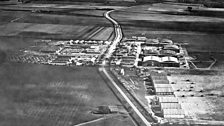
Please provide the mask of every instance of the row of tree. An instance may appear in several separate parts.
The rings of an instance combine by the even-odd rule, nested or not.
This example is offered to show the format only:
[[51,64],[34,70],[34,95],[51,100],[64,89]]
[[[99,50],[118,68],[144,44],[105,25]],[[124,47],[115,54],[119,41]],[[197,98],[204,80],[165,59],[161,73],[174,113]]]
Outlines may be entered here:
[[198,4],[202,4],[207,7],[220,8],[224,8],[224,1],[222,0],[177,0],[177,2],[186,3]]

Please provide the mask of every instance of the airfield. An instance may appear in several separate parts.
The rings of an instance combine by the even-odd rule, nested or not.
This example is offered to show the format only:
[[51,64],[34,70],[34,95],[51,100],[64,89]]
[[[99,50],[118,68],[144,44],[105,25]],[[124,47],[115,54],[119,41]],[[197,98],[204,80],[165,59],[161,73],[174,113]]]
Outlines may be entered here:
[[[23,4],[7,4],[7,2],[0,4],[0,58],[1,83],[0,96],[3,100],[1,101],[0,114],[1,119],[0,125],[9,126],[19,125],[20,126],[38,126],[42,125],[51,126],[74,126],[85,125],[90,126],[94,125],[105,126],[136,126],[141,119],[137,118],[134,110],[129,108],[126,100],[119,96],[109,79],[102,72],[103,67],[99,65],[93,66],[60,66],[48,64],[36,64],[13,62],[6,59],[12,52],[16,52],[36,46],[36,42],[44,40],[60,41],[82,40],[88,41],[112,41],[110,48],[114,48],[113,41],[116,41],[116,28],[113,23],[105,17],[105,13],[111,10],[110,16],[119,23],[124,38],[130,38],[134,36],[146,37],[152,39],[161,39],[165,38],[184,45],[191,57],[196,69],[181,70],[169,69],[166,71],[169,75],[167,77],[170,82],[175,95],[178,99],[186,116],[183,120],[170,119],[173,123],[181,125],[190,125],[190,121],[199,120],[203,122],[197,125],[207,125],[211,124],[218,125],[223,124],[224,112],[223,108],[224,88],[223,83],[224,67],[223,50],[224,46],[223,42],[224,38],[223,30],[224,18],[223,20],[224,10],[220,9],[214,10],[204,7],[192,6],[196,10],[214,12],[215,16],[204,13],[191,13],[185,10],[189,5],[172,3],[160,3],[139,5],[129,0],[127,4],[116,2],[111,3],[97,2],[98,3],[87,2],[45,3],[38,2]],[[147,111],[152,114],[145,95],[147,95],[143,79],[137,75],[138,71],[134,68],[125,68],[126,73],[123,77],[119,73],[120,68],[112,67],[112,72],[108,72],[118,85],[120,80],[126,80],[126,87],[119,85],[124,92],[127,93],[129,98],[134,96],[134,100],[139,100],[140,104],[136,102],[135,105],[143,111]],[[121,107],[121,110],[108,114],[93,114],[99,106],[110,106]],[[212,63],[212,58],[218,60],[211,68],[204,70]],[[112,49],[104,53],[110,58]],[[105,70],[109,71],[107,67],[105,64]],[[125,91],[130,88],[131,92]]]

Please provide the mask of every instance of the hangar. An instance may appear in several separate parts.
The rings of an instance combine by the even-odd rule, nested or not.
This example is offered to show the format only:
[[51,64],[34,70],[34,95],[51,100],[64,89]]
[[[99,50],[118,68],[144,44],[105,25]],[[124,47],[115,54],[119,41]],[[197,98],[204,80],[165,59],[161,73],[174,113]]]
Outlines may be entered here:
[[167,45],[168,44],[173,44],[173,41],[169,39],[162,39],[160,43],[161,44]]
[[157,56],[147,56],[143,58],[143,66],[147,67],[148,66],[156,66],[156,67],[160,66],[161,58]]
[[176,57],[166,56],[164,57],[162,57],[161,60],[161,66],[166,67],[179,67],[180,65],[179,61]]
[[172,44],[167,44],[169,45],[164,45],[163,50],[171,50],[176,52],[177,53],[181,52],[180,51],[180,50],[179,46]]

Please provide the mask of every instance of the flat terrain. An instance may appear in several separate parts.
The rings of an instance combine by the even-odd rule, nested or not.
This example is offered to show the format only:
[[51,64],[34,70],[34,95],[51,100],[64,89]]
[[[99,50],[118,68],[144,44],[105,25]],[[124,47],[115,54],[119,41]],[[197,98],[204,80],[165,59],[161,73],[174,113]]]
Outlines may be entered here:
[[[54,10],[53,13],[38,12],[34,13],[31,12],[32,8],[30,11],[1,11],[0,14],[2,18],[0,20],[0,27],[1,31],[0,36],[14,36],[44,39],[68,39],[66,40],[73,39],[83,39],[87,40],[91,39],[98,40],[111,40],[113,37],[113,29],[112,25],[108,20],[104,18],[103,14],[105,11],[96,10],[88,8],[84,10],[62,10],[64,11],[58,10]],[[102,35],[100,35],[101,33],[102,31]]]
[[[224,20],[223,16],[224,14],[222,9],[214,11],[214,15],[199,15],[189,13],[185,11],[188,6],[169,4],[155,4],[151,5],[146,5],[136,6],[116,11],[111,14],[121,24],[123,31],[125,37],[138,36],[145,36],[148,38],[155,38],[162,39],[167,38],[172,40],[178,43],[185,43],[190,56],[196,58],[197,66],[208,66],[211,62],[211,58],[215,58],[217,61],[211,69],[217,71],[209,75],[206,71],[205,73],[197,74],[193,71],[183,75],[177,72],[169,77],[170,82],[174,82],[173,86],[175,93],[179,98],[183,108],[188,118],[210,120],[224,121],[223,116],[224,111],[222,106],[223,104],[223,72],[224,65],[223,50],[224,46],[223,41],[224,40],[223,27]],[[198,8],[204,11],[210,11],[210,8]],[[215,15],[219,12],[219,16]],[[185,81],[190,79],[190,82]]]
[[[65,126],[72,125],[84,122],[89,121],[103,117],[103,115],[94,115],[90,113],[90,111],[101,105],[119,105],[120,103],[109,89],[99,74],[96,74],[98,69],[93,67],[89,68],[85,67],[86,68],[75,68],[55,66],[28,64],[5,63],[0,66],[1,83],[0,88],[1,95],[0,93],[1,100],[0,117],[1,118],[0,125],[9,126],[13,126],[17,125],[24,126],[38,126],[42,125],[53,126]],[[116,123],[111,123],[109,118],[105,120],[106,125],[132,125],[132,121],[126,116],[125,118],[119,115],[114,115],[111,118],[112,120],[116,120]],[[104,120],[105,119],[95,123],[104,123]]]
[[[55,39],[62,40],[79,39],[112,40],[113,38],[113,27],[111,23],[103,17],[104,10],[96,10],[93,8],[88,8],[83,5],[84,10],[79,10],[72,8],[75,6],[56,6],[59,8],[54,8],[55,5],[46,4],[45,7],[38,5],[25,4],[26,7],[22,8],[16,5],[13,7],[3,9],[0,13],[0,69],[0,93],[1,103],[0,112],[0,126],[72,126],[76,124],[84,124],[88,126],[102,125],[113,126],[120,126],[122,125],[133,126],[133,124],[127,113],[121,114],[107,114],[109,115],[91,114],[90,112],[99,106],[104,105],[121,105],[104,80],[98,73],[98,67],[73,67],[54,66],[34,64],[29,64],[11,63],[6,61],[7,54],[11,52],[29,47],[34,45],[36,41],[43,39]],[[49,7],[51,12],[47,11],[41,9],[48,9]],[[7,6],[0,6],[1,9]],[[81,5],[76,5],[78,9]],[[38,11],[40,8],[41,12]]]
[[[122,27],[123,31],[125,37],[138,36],[145,36],[148,38],[155,38],[162,39],[167,38],[172,40],[178,43],[187,43],[186,47],[188,51],[191,56],[201,57],[197,59],[198,61],[203,60],[208,60],[212,56],[219,61],[214,65],[213,69],[220,69],[220,66],[223,66],[223,50],[224,46],[223,42],[224,38],[223,29],[222,27],[224,22],[224,18],[218,17],[213,16],[215,15],[196,15],[190,14],[185,11],[188,5],[170,4],[154,4],[152,5],[143,5],[135,6],[124,9],[118,10],[112,13],[112,17],[118,20]],[[219,11],[221,15],[224,15],[224,9],[217,9],[218,13]],[[198,9],[205,10],[210,10],[210,8],[202,8],[202,7]],[[197,9],[199,7],[193,7]],[[215,9],[213,9],[215,14]]]
[[[224,86],[222,82],[224,81],[223,74],[217,75],[179,75],[175,74],[168,77],[168,78],[171,82],[175,82],[175,84],[171,84],[175,92],[175,94],[178,98],[182,106],[183,107],[188,118],[199,119],[212,120],[223,121],[224,116],[223,118],[224,112],[223,107],[220,107],[224,104],[223,99],[224,101],[224,94],[223,89],[224,91]],[[186,81],[187,79],[191,81],[190,82]]]

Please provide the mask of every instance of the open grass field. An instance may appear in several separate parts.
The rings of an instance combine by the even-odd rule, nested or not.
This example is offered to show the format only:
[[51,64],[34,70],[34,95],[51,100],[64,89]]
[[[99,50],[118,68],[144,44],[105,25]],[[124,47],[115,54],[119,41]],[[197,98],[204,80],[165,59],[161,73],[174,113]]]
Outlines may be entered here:
[[[23,126],[39,126],[43,125],[50,126],[68,126],[100,118],[104,117],[100,115],[94,115],[89,112],[94,109],[100,105],[119,105],[120,103],[109,89],[98,73],[97,75],[97,68],[91,67],[92,68],[85,67],[77,68],[54,66],[27,64],[5,63],[0,66],[1,83],[0,86],[0,95],[1,99],[0,116],[1,119],[0,124],[2,126],[16,126],[14,125]],[[119,115],[112,118],[112,119],[117,121],[114,123],[108,123],[111,118],[97,122],[101,125],[105,123],[108,125],[132,125],[131,120],[127,117],[125,118]]]
[[[223,88],[224,90],[223,80],[224,80],[223,76],[223,72],[218,75],[181,75],[175,74],[167,77],[172,82],[176,82],[172,86],[175,92],[175,94],[178,98],[184,110],[187,117],[192,118],[210,120],[224,121],[223,119],[223,115],[224,111],[222,105],[223,105],[224,95]],[[188,79],[190,80],[190,82],[184,81]]]

